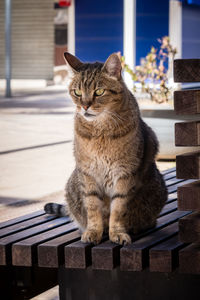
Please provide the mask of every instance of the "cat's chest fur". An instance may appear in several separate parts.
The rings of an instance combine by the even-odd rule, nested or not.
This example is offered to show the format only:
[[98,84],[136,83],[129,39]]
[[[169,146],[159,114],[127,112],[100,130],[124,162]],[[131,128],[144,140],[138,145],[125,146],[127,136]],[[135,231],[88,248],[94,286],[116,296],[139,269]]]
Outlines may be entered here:
[[76,143],[75,148],[75,155],[78,165],[84,173],[85,172],[94,178],[99,186],[103,188],[103,192],[110,196],[112,195],[113,189],[114,186],[120,176],[127,175],[127,173],[132,171],[126,166],[131,167],[131,154],[129,150],[124,147],[124,141],[113,140],[107,139],[103,137],[97,139],[87,140],[83,138],[79,137]]

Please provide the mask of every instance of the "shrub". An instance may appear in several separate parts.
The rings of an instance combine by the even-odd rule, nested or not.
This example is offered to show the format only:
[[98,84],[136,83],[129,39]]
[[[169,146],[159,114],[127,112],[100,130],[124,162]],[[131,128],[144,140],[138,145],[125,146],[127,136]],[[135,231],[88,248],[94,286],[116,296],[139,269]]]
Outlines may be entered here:
[[149,94],[151,100],[158,103],[168,102],[172,95],[172,87],[169,86],[168,77],[168,70],[171,70],[171,64],[173,63],[174,57],[177,51],[171,44],[168,36],[165,36],[158,40],[161,48],[157,49],[152,46],[150,51],[144,59],[141,59],[141,64],[133,70],[127,65],[125,61],[125,57],[122,56],[121,59],[123,69],[131,75],[133,82],[133,89],[135,93],[138,89],[138,85],[136,83],[140,83],[141,87],[141,91]]

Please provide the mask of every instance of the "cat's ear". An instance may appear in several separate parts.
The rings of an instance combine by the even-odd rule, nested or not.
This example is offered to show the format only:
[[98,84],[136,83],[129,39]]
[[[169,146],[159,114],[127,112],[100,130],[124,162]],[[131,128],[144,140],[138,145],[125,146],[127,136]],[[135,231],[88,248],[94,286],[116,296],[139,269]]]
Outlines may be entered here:
[[72,69],[70,70],[74,73],[78,72],[80,68],[83,64],[78,58],[71,54],[67,52],[65,52],[64,55],[65,60],[69,69]]
[[121,77],[121,71],[122,67],[121,66],[121,62],[118,55],[115,53],[114,53],[110,55],[104,64],[102,71],[104,71],[110,75],[108,76],[115,77],[116,79],[120,79]]

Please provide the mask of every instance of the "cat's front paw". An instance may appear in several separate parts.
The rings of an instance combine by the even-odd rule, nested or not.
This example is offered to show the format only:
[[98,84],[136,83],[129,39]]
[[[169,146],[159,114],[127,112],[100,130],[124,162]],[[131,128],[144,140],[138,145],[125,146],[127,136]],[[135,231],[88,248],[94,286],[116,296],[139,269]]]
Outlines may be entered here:
[[95,244],[95,245],[100,243],[100,242],[102,238],[102,233],[94,230],[87,230],[82,234],[81,239],[81,241],[85,243],[87,243],[87,242]]
[[117,232],[110,232],[109,234],[109,238],[112,242],[122,245],[126,245],[131,243],[131,236],[130,238],[129,234],[122,232],[121,233]]

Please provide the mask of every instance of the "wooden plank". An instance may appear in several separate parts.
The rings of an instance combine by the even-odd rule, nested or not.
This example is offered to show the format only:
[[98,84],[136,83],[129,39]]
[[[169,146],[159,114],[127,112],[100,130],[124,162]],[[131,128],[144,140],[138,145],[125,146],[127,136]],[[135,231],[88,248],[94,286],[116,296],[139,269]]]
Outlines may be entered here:
[[179,241],[178,235],[175,235],[175,236],[164,242],[155,246],[155,247],[151,248],[149,254],[149,268],[151,272],[164,272],[168,273],[173,271],[177,266],[178,268],[178,255],[179,251],[185,244]]
[[191,152],[179,155],[176,156],[177,175],[177,178],[189,179],[189,178],[193,179],[197,179],[200,178],[200,151],[195,151],[197,152]]
[[167,186],[168,194],[170,194],[176,192],[177,192],[177,188],[187,183],[190,183],[194,181],[195,180],[181,180],[181,181],[176,184],[176,183],[172,185],[171,184],[168,188]]
[[163,175],[163,177],[165,181],[169,179],[175,178],[176,176],[176,171],[173,171],[173,172]]
[[34,219],[30,219],[23,222],[18,223],[2,229],[0,229],[0,238],[2,238],[9,235],[19,232],[38,225],[40,224],[44,224],[44,223],[54,219],[56,218],[56,216],[44,215],[36,217]]
[[200,59],[175,59],[174,62],[174,81],[177,82],[200,82]]
[[166,186],[169,187],[173,185],[177,185],[181,182],[185,180],[183,179],[177,179],[176,177],[172,177],[174,178],[171,178],[165,181]]
[[182,273],[196,274],[200,274],[200,244],[191,244],[179,251],[179,272]]
[[2,229],[12,225],[17,224],[26,220],[32,219],[34,218],[45,214],[44,210],[39,210],[41,211],[38,211],[25,215],[3,222],[0,223],[0,229]]
[[169,214],[163,216],[157,219],[156,231],[157,230],[158,230],[170,224],[175,222],[181,218],[191,213],[192,212],[184,211],[176,210]]
[[159,243],[175,235],[178,231],[178,222],[176,222],[162,229],[152,233],[141,239],[127,246],[122,247],[120,251],[120,269],[124,271],[141,271],[146,267],[148,266],[149,262],[149,249]]
[[108,240],[92,248],[92,267],[93,269],[104,270],[110,270],[114,269],[118,264],[119,266],[119,261],[120,257],[119,253],[121,246],[112,242]]
[[31,266],[35,263],[37,262],[37,246],[39,243],[43,243],[49,240],[62,235],[68,233],[77,229],[76,225],[72,221],[71,223],[65,224],[63,225],[43,233],[37,234],[38,235],[23,240],[13,244],[12,247],[12,264],[16,266]]
[[185,243],[189,243],[200,242],[200,214],[199,212],[195,212],[179,220],[179,235],[180,241],[184,242]]
[[176,114],[179,115],[184,115],[199,114],[200,112],[200,90],[185,90],[181,91],[175,91],[174,94],[174,109]]
[[175,171],[176,171],[176,169],[174,166],[173,168],[167,169],[161,172],[163,174],[161,175],[166,175]]
[[177,201],[172,201],[174,202],[166,203],[166,204],[163,208],[159,216],[160,216],[160,217],[170,213],[177,210]]
[[196,121],[192,122],[185,122],[175,123],[175,145],[178,146],[199,146],[200,144],[200,121]]
[[38,225],[20,232],[13,234],[10,235],[1,239],[0,240],[0,265],[5,265],[11,262],[11,245],[16,242],[24,239],[38,234],[39,233],[55,228],[64,224],[66,224],[70,221],[68,217],[64,217],[62,218],[58,218],[45,223],[40,225]]
[[166,203],[169,203],[174,201],[177,200],[177,193],[175,192],[168,194],[168,198]]
[[64,246],[65,246],[78,240],[80,240],[80,232],[79,230],[75,230],[75,231],[68,233],[44,243],[40,244],[37,249],[38,251],[38,265],[41,267],[57,268],[59,265],[64,264]]
[[65,253],[65,267],[67,268],[82,269],[86,269],[90,264],[91,266],[91,250],[94,245],[90,243],[82,243],[81,241],[77,241],[77,242],[71,244],[67,246],[66,245],[64,249]]
[[181,210],[199,210],[200,212],[200,181],[196,181],[189,184],[186,184],[180,187],[178,187],[178,209]]

